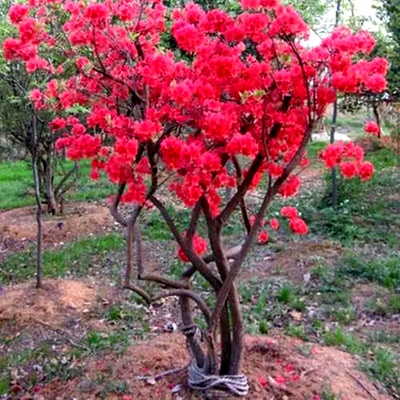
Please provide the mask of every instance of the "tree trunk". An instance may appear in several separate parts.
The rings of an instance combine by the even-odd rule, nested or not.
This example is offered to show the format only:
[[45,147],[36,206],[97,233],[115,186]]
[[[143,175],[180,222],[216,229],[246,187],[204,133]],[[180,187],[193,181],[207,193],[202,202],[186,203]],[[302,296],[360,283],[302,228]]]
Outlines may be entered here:
[[379,128],[378,138],[380,139],[381,137],[381,131],[382,133],[381,124],[381,119],[380,117],[378,104],[375,101],[372,106],[373,113],[377,124]]
[[54,181],[53,158],[53,150],[51,149],[50,148],[48,156],[46,180],[47,206],[47,212],[52,215],[55,215],[57,211],[57,203],[55,195],[54,186]]
[[[331,195],[332,207],[335,208],[337,207],[338,190],[337,185],[337,169],[338,168],[334,167],[331,170],[331,180],[332,178],[331,187]],[[333,108],[332,123],[331,127],[330,136],[330,144],[334,143],[335,137],[336,128],[337,120],[338,104],[336,99]]]
[[[337,185],[337,170],[335,166],[331,170],[331,176],[332,180],[331,185],[331,197],[333,209],[337,207],[338,190]],[[336,127],[337,121],[338,105],[338,101],[336,97],[333,107],[332,122],[330,134],[330,144],[334,143],[335,137]],[[335,27],[338,27],[340,21],[341,7],[341,0],[337,0],[336,4],[335,23]]]
[[39,180],[39,193],[43,201],[46,205],[46,210],[48,214],[55,215],[57,211],[57,204],[54,186],[54,176],[52,164],[52,155],[50,151],[49,151],[46,156],[35,156],[39,159],[37,161],[37,165]]
[[235,375],[240,374],[242,358],[243,356],[243,342],[244,330],[242,318],[241,313],[240,301],[238,291],[235,283],[232,287],[231,292],[229,298],[229,306],[232,319],[232,349],[231,353],[230,362],[229,375]]
[[55,215],[57,211],[57,203],[54,190],[54,175],[52,162],[53,162],[52,156],[53,157],[52,151],[50,148],[46,157],[43,161],[44,168],[43,175],[44,187],[42,188],[42,192],[44,195],[46,200],[47,212],[48,214]]
[[32,157],[32,166],[34,182],[34,186],[36,205],[37,238],[36,249],[36,288],[42,288],[42,205],[40,193],[40,181],[38,169],[37,144],[37,121],[36,116],[33,116],[32,125],[32,129],[31,133],[32,135],[33,150]]

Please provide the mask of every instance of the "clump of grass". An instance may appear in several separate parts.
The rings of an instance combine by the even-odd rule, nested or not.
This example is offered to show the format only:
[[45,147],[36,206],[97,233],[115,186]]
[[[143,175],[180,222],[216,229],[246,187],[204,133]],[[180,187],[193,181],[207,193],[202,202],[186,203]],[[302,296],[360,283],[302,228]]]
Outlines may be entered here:
[[[77,276],[84,276],[94,261],[101,264],[110,252],[121,251],[124,247],[124,241],[120,234],[110,234],[104,236],[81,239],[57,249],[45,250],[43,253],[43,276],[51,278],[58,277],[64,277],[70,274]],[[0,263],[0,283],[4,284],[17,283],[33,277],[34,271],[34,256],[33,251],[26,251],[19,253],[15,253]]]
[[391,392],[396,398],[399,392],[400,394],[400,360],[391,352],[385,348],[379,348],[375,350],[372,360],[364,362],[361,367],[374,378],[379,381],[382,382],[390,394]]
[[365,353],[367,348],[365,344],[358,340],[355,336],[348,333],[345,333],[341,327],[337,327],[334,331],[329,331],[324,334],[324,341],[325,345],[330,346],[336,346],[341,347],[351,353],[360,354]]
[[351,254],[343,258],[339,266],[338,273],[342,275],[357,279],[361,279],[371,281],[388,288],[393,289],[400,286],[400,256],[392,256],[382,259],[368,260],[364,260],[355,254]]

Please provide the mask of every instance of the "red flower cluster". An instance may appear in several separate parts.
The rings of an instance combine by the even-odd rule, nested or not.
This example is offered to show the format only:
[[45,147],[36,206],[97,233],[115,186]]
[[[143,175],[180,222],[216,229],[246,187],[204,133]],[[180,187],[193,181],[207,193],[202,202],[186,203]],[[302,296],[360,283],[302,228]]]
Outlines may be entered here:
[[281,213],[282,217],[285,217],[289,219],[289,226],[293,233],[301,235],[304,235],[308,233],[308,228],[304,220],[299,217],[299,214],[296,208],[291,206],[286,206],[281,209]]
[[364,127],[365,132],[369,133],[373,135],[378,136],[380,132],[380,129],[378,125],[373,121],[367,121]]
[[367,180],[372,177],[374,170],[373,164],[364,161],[364,152],[362,148],[352,142],[345,143],[340,142],[336,144],[331,144],[322,152],[320,156],[328,168],[332,168],[336,166],[340,166],[340,171],[344,178],[349,179],[357,176],[362,180]]
[[[266,183],[277,188],[274,192],[286,197],[294,196],[300,188],[300,178],[292,173],[295,165],[307,166],[308,161],[303,152],[314,122],[324,115],[327,106],[335,101],[336,92],[355,93],[364,91],[381,92],[386,88],[385,75],[389,64],[383,59],[362,60],[362,55],[371,53],[374,45],[373,37],[365,32],[354,33],[347,28],[338,28],[317,47],[311,49],[301,46],[302,40],[308,36],[308,28],[298,12],[277,0],[241,0],[242,10],[235,18],[222,10],[205,11],[193,2],[172,12],[172,25],[162,0],[148,2],[119,0],[103,2],[84,2],[76,0],[35,0],[26,5],[15,4],[10,10],[10,19],[19,34],[2,42],[5,60],[23,62],[30,73],[38,71],[48,78],[45,84],[31,92],[29,97],[38,109],[48,108],[61,115],[49,124],[52,130],[62,135],[57,143],[57,149],[65,149],[71,159],[89,158],[93,160],[91,176],[96,180],[102,172],[114,183],[126,184],[123,201],[146,204],[153,189],[163,185],[187,207],[192,207],[201,199],[208,201],[213,218],[218,216],[224,203],[222,194],[229,188],[238,188],[243,197],[250,190],[266,191]],[[343,176],[367,179],[373,174],[373,166],[365,161],[362,149],[352,143],[328,145],[321,157],[327,167],[339,166]],[[293,207],[283,207],[282,213],[294,233],[305,234],[308,228]],[[164,51],[161,39],[168,26],[181,52]],[[207,243],[197,235],[194,240],[196,253],[203,254]],[[268,232],[264,229],[259,236],[260,243],[268,242]],[[278,220],[271,219],[270,228],[279,229]],[[365,130],[375,133],[377,129],[369,123]],[[233,172],[228,167],[242,165]],[[181,259],[187,257],[180,251]]]
[[[207,250],[207,243],[205,239],[196,234],[193,238],[193,247],[195,252],[199,255],[200,255],[204,254]],[[179,248],[178,253],[178,257],[184,262],[188,262],[189,260],[182,248]]]

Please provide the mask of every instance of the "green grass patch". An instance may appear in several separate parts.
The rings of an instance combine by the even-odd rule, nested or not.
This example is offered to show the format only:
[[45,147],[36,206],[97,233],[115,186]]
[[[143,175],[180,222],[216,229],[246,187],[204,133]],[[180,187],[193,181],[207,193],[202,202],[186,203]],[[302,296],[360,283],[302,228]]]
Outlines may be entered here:
[[[110,234],[105,236],[85,238],[68,244],[58,249],[45,250],[43,253],[43,275],[50,278],[59,277],[64,277],[68,275],[80,276],[84,276],[88,271],[91,266],[101,264],[109,252],[121,251],[124,247],[124,241],[120,234]],[[34,273],[34,249],[14,254],[9,257],[0,263],[0,283],[5,284],[20,282],[33,277]]]
[[366,260],[355,254],[350,254],[342,259],[339,265],[338,272],[339,275],[350,277],[356,280],[365,280],[373,282],[390,289],[394,289],[400,287],[400,256],[395,255],[385,258],[380,258],[372,260]]
[[324,150],[326,148],[327,144],[328,143],[317,141],[315,142],[311,142],[307,147],[307,155],[310,160],[317,160],[319,157],[320,152]]
[[[3,193],[0,197],[0,210],[6,210],[34,205],[35,201],[33,190],[33,175],[30,164],[25,161],[19,161],[15,162],[0,162],[0,193]],[[90,179],[90,163],[86,161],[82,161],[79,166],[79,175],[77,180],[72,186],[70,191],[65,196],[67,201],[85,201],[96,200],[107,197],[115,192],[115,187],[109,182],[107,177],[103,175],[97,182]],[[55,177],[55,186],[60,182],[63,176],[61,168],[58,168]],[[63,162],[63,171],[68,171],[72,169],[74,164],[70,161]]]
[[398,178],[398,171],[395,166],[399,159],[394,152],[385,149],[375,152],[369,157],[376,166],[377,171],[374,177],[368,182],[361,182],[358,178],[347,180],[338,175],[338,207],[334,210],[330,204],[331,198],[330,190],[331,186],[330,180],[331,176],[330,172],[326,172],[326,193],[321,197],[312,192],[300,198],[298,206],[309,226],[311,234],[340,241],[344,245],[350,247],[357,242],[372,243],[392,247],[397,247],[400,240],[400,199],[398,195],[400,188],[400,182]]
[[84,342],[91,352],[96,352],[109,350],[118,351],[122,351],[128,347],[130,343],[129,336],[130,338],[130,332],[105,333],[96,331],[92,331],[87,334]]
[[330,346],[337,346],[343,348],[347,351],[354,354],[364,354],[367,350],[367,346],[362,342],[355,336],[349,333],[345,333],[341,327],[339,327],[334,330],[326,332],[324,335],[324,341],[325,345]]
[[0,163],[0,210],[6,210],[19,207],[28,206],[34,204],[34,197],[28,194],[30,188],[32,188],[33,177],[32,172],[27,162],[19,161],[21,162],[4,162]]
[[371,376],[377,380],[383,383],[389,393],[393,394],[395,398],[400,392],[400,360],[392,352],[385,348],[379,348],[375,350],[372,360],[364,362],[361,367]]

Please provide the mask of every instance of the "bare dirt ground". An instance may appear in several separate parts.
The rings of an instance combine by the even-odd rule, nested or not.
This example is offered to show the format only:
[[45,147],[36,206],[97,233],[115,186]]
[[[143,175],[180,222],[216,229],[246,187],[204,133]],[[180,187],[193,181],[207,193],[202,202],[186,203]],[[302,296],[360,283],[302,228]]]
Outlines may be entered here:
[[[301,355],[298,351],[301,341],[277,335],[273,337],[246,336],[246,354],[242,371],[249,377],[251,390],[246,399],[316,399],[326,386],[332,387],[332,392],[344,399],[358,400],[372,398],[382,400],[391,398],[379,392],[363,373],[356,370],[356,360],[350,355],[334,348],[326,348],[314,345],[309,356]],[[136,379],[142,376],[151,376],[167,370],[185,366],[188,361],[187,352],[183,337],[177,334],[164,334],[144,343],[131,346],[119,358],[109,354],[85,364],[84,375],[66,383],[56,380],[47,385],[41,393],[45,399],[55,398],[59,399],[82,398],[81,388],[86,388],[85,399],[99,399],[102,386],[91,384],[100,373],[105,380],[115,377],[128,382],[132,396],[108,395],[106,399],[135,399],[139,400],[152,399],[200,399],[186,387],[185,371],[157,381]]]
[[[49,247],[62,244],[90,235],[100,234],[110,232],[115,224],[107,206],[102,204],[88,203],[76,203],[74,204],[69,204],[63,215],[51,217],[43,215],[43,242],[45,247]],[[35,207],[25,207],[2,212],[0,212],[0,257],[7,255],[14,251],[22,250],[36,241],[37,227],[35,213]]]
[[[143,340],[136,341],[121,352],[107,351],[100,353],[88,352],[84,358],[74,358],[67,368],[79,368],[80,373],[67,381],[58,375],[47,383],[35,385],[36,394],[24,390],[24,379],[41,361],[36,360],[28,366],[14,370],[15,379],[13,386],[16,396],[10,398],[45,400],[92,399],[128,400],[163,399],[197,399],[202,398],[187,389],[185,371],[156,381],[136,379],[140,376],[151,376],[170,369],[184,367],[188,362],[188,355],[183,336],[178,333],[164,333],[159,329]],[[246,350],[243,371],[249,378],[251,390],[246,399],[320,399],[319,395],[328,387],[338,398],[351,400],[372,399],[384,400],[391,398],[381,393],[357,367],[358,360],[351,355],[335,348],[306,343],[298,339],[286,337],[274,330],[267,336],[246,336],[245,342]],[[112,325],[99,318],[98,309],[116,301],[119,294],[109,288],[71,280],[47,280],[42,290],[36,291],[29,282],[6,290],[0,297],[0,322],[3,326],[2,333],[8,329],[8,337],[27,336],[27,341],[37,346],[42,340],[43,330],[53,331],[52,341],[59,344],[56,352],[62,361],[73,347],[85,347],[76,338],[95,328],[106,334],[112,332]],[[150,312],[152,326],[162,327],[165,322],[166,310],[171,309],[171,304],[163,308],[159,305]],[[131,394],[118,394],[118,390],[104,389],[116,382],[124,382],[124,391]],[[78,321],[79,328],[70,326],[71,321]],[[3,345],[0,350],[6,351],[11,349]]]
[[[3,354],[7,359],[12,379],[10,393],[5,399],[38,400],[90,400],[94,399],[127,400],[200,399],[199,395],[187,389],[185,371],[156,381],[152,379],[136,379],[140,376],[152,376],[170,369],[184,367],[188,362],[188,355],[183,336],[178,333],[179,320],[176,300],[168,299],[149,308],[137,303],[130,294],[117,288],[103,271],[109,267],[99,264],[103,270],[93,270],[90,276],[80,280],[45,280],[44,288],[38,291],[28,282],[0,289],[0,373]],[[317,344],[317,340],[304,341],[283,335],[282,330],[272,328],[265,336],[246,336],[246,350],[243,371],[249,378],[251,389],[247,399],[285,400],[290,399],[321,400],[334,399],[323,395],[326,389],[339,400],[392,399],[380,387],[359,370],[360,358],[334,347],[327,347]],[[261,283],[272,276],[300,286],[311,277],[312,270],[322,259],[325,267],[332,269],[345,250],[340,245],[328,240],[287,241],[279,237],[274,249],[258,246],[253,257],[246,265],[241,276],[243,283],[256,279]],[[45,246],[51,247],[91,235],[108,233],[117,229],[106,206],[92,203],[79,203],[69,207],[64,216],[44,220],[45,230]],[[34,242],[36,233],[34,210],[32,207],[0,213],[0,257],[24,249]],[[359,284],[352,288],[351,295],[357,318],[348,327],[367,338],[374,329],[399,333],[399,321],[365,311],[370,300],[375,298],[377,289],[375,284]],[[170,268],[176,256],[176,247],[168,241],[153,241],[144,244],[145,256],[149,270],[162,262],[164,268]],[[323,186],[321,170],[309,169],[301,172],[304,188],[312,190]],[[284,312],[294,325],[307,324],[308,305],[301,312],[284,308]],[[118,254],[109,261],[113,264],[124,254]],[[328,319],[321,318],[324,324],[329,325]],[[251,302],[260,300],[254,294]],[[264,291],[258,297],[266,296]]]

